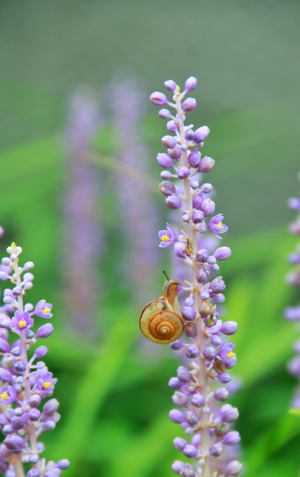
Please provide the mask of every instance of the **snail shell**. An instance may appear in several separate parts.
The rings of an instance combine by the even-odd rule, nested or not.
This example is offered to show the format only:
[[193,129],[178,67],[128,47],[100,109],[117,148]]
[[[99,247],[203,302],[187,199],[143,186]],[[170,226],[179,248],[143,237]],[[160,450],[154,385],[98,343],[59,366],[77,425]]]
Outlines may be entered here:
[[[178,293],[177,286],[181,284],[175,279],[168,279],[163,288],[163,296],[160,297],[147,304],[141,314],[140,321],[140,327],[143,334],[150,340],[159,344],[168,344],[178,339],[182,335],[184,321],[180,313],[179,303],[177,312],[177,304],[175,301]],[[173,309],[176,308],[176,313]]]

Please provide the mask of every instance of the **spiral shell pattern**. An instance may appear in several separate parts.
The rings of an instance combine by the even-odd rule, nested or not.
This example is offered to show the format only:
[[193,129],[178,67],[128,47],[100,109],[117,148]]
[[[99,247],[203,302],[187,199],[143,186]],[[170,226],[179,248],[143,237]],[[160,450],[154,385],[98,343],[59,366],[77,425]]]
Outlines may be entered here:
[[183,320],[180,316],[175,313],[171,311],[165,310],[158,313],[154,315],[150,314],[150,310],[146,308],[141,316],[140,323],[141,330],[146,337],[150,340],[156,343],[161,344],[167,344],[171,343],[176,340],[180,337],[183,331]]

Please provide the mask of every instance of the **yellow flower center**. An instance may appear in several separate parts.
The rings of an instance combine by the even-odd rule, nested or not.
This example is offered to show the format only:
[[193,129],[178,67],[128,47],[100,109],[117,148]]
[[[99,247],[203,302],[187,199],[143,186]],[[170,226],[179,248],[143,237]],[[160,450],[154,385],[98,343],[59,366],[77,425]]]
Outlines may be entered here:
[[0,398],[4,400],[7,400],[9,396],[9,395],[6,391],[4,392],[1,394],[0,393]]
[[41,311],[44,313],[49,313],[50,312],[50,308],[46,307]]
[[222,222],[220,221],[217,225],[219,226],[221,230],[224,228]]
[[170,241],[170,237],[167,235],[163,235],[162,237],[162,241],[165,242],[166,242]]
[[227,353],[226,357],[227,355],[227,358],[232,358],[236,355],[234,354],[236,353],[231,352]]
[[19,323],[19,328],[23,328],[26,327],[26,321],[24,320],[20,320]]
[[45,389],[47,389],[51,386],[51,382],[44,382],[42,387]]

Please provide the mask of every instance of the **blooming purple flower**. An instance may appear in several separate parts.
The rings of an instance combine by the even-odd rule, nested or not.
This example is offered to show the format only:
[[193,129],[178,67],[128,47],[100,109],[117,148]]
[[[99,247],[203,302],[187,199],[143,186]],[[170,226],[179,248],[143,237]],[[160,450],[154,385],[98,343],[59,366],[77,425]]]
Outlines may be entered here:
[[17,393],[14,387],[15,386],[5,386],[0,389],[0,403],[7,404],[9,404],[17,400]]
[[158,233],[159,239],[160,237],[161,243],[158,245],[161,247],[167,247],[175,243],[178,239],[177,235],[172,227],[167,223],[167,230],[163,230]]
[[[162,248],[174,243],[173,254],[181,265],[180,282],[184,284],[184,304],[181,309],[181,315],[185,321],[184,332],[189,342],[180,339],[169,345],[173,349],[178,350],[186,360],[193,360],[190,366],[179,366],[176,377],[170,379],[169,386],[175,390],[172,401],[183,409],[172,409],[169,414],[170,419],[183,428],[190,441],[180,438],[174,440],[174,447],[188,458],[197,458],[197,465],[188,464],[179,460],[174,462],[172,466],[173,471],[183,477],[192,477],[216,475],[229,477],[229,470],[236,476],[241,471],[241,464],[231,459],[231,464],[218,473],[216,461],[223,452],[223,446],[235,446],[240,440],[239,434],[231,429],[231,424],[238,418],[238,411],[229,404],[223,405],[220,409],[220,403],[227,399],[229,391],[224,385],[230,382],[231,377],[227,371],[238,362],[234,351],[234,344],[225,342],[223,336],[235,334],[238,325],[232,321],[222,323],[215,303],[222,303],[225,298],[223,294],[225,284],[221,276],[214,278],[219,269],[218,262],[230,258],[231,252],[229,247],[217,247],[216,242],[229,228],[223,224],[223,214],[212,216],[215,212],[215,202],[211,199],[212,185],[208,183],[200,185],[202,173],[208,173],[216,162],[208,156],[201,157],[199,150],[210,131],[206,125],[194,130],[191,124],[185,125],[186,115],[196,108],[196,99],[185,96],[196,87],[197,81],[193,76],[186,80],[184,92],[170,79],[166,84],[167,90],[172,92],[172,104],[163,93],[154,93],[151,99],[154,104],[166,104],[176,111],[172,114],[165,109],[159,113],[160,117],[170,120],[167,124],[168,135],[163,137],[162,143],[167,149],[167,153],[159,153],[160,160],[165,159],[164,167],[172,168],[172,172],[164,171],[162,178],[166,179],[160,185],[166,204],[177,217],[181,216],[181,234],[176,235],[171,225],[167,224],[167,230],[159,231]],[[176,184],[171,181],[174,177],[179,180]],[[189,273],[185,272],[183,267],[189,267]],[[207,459],[210,454],[215,459]],[[225,464],[230,464],[230,458]]]
[[41,318],[46,318],[44,319],[50,318],[54,315],[52,314],[51,313],[52,305],[48,303],[46,303],[46,300],[42,299],[36,305],[33,313],[32,314],[37,316]]
[[12,319],[12,323],[15,328],[16,332],[21,333],[19,332],[25,331],[33,326],[34,321],[30,316],[29,312],[24,312],[16,311]]

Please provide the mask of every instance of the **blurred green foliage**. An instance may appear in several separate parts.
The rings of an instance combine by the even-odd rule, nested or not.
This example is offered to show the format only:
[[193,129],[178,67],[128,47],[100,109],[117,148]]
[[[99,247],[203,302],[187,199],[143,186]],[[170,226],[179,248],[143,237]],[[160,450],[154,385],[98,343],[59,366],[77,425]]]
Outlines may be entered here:
[[[113,191],[106,190],[100,206],[110,248],[98,271],[104,279],[98,325],[102,334],[97,345],[68,337],[64,325],[65,313],[61,299],[62,280],[61,275],[61,202],[66,179],[61,139],[67,97],[77,83],[87,82],[99,89],[113,77],[119,65],[127,65],[145,80],[145,103],[150,92],[161,88],[162,82],[170,77],[181,83],[191,74],[199,78],[199,86],[195,93],[200,108],[191,119],[197,126],[207,122],[212,132],[205,145],[205,152],[216,159],[216,166],[207,179],[217,188],[217,212],[223,212],[230,230],[223,242],[233,250],[232,258],[222,265],[221,271],[227,284],[225,318],[238,321],[239,330],[235,338],[238,361],[235,374],[243,380],[243,388],[232,400],[241,410],[237,426],[242,436],[246,477],[273,477],[297,474],[300,464],[297,450],[300,443],[299,416],[288,412],[295,381],[286,374],[286,362],[292,354],[292,344],[296,337],[295,327],[283,320],[282,311],[286,305],[297,303],[297,294],[284,283],[287,253],[295,248],[296,239],[288,234],[286,226],[293,216],[286,208],[286,198],[297,193],[299,137],[299,43],[299,1],[265,0],[257,2],[186,0],[121,1],[72,0],[57,1],[17,0],[13,2],[0,2],[0,39],[1,43],[0,108],[1,223],[7,232],[1,242],[1,250],[14,239],[24,249],[23,259],[35,261],[35,287],[27,294],[32,302],[45,298],[55,304],[55,333],[49,340],[48,366],[58,378],[56,396],[61,402],[62,418],[55,431],[44,435],[48,459],[69,458],[73,465],[63,474],[67,477],[92,476],[171,477],[170,463],[180,455],[172,446],[172,440],[178,433],[178,427],[167,419],[172,402],[167,383],[178,365],[168,348],[153,347],[147,354],[140,352],[144,342],[138,327],[139,308],[131,303],[130,297],[116,278],[117,255],[113,215],[116,205]],[[161,147],[160,138],[165,130],[153,107],[142,123],[142,134],[153,158]],[[95,142],[99,154],[110,155],[112,130],[108,128]],[[106,178],[112,173],[101,157],[98,166]],[[161,229],[167,213],[161,199]],[[153,164],[152,180],[158,180],[159,168]],[[161,270],[157,270],[157,288],[162,284]],[[167,260],[164,250],[160,260]]]

